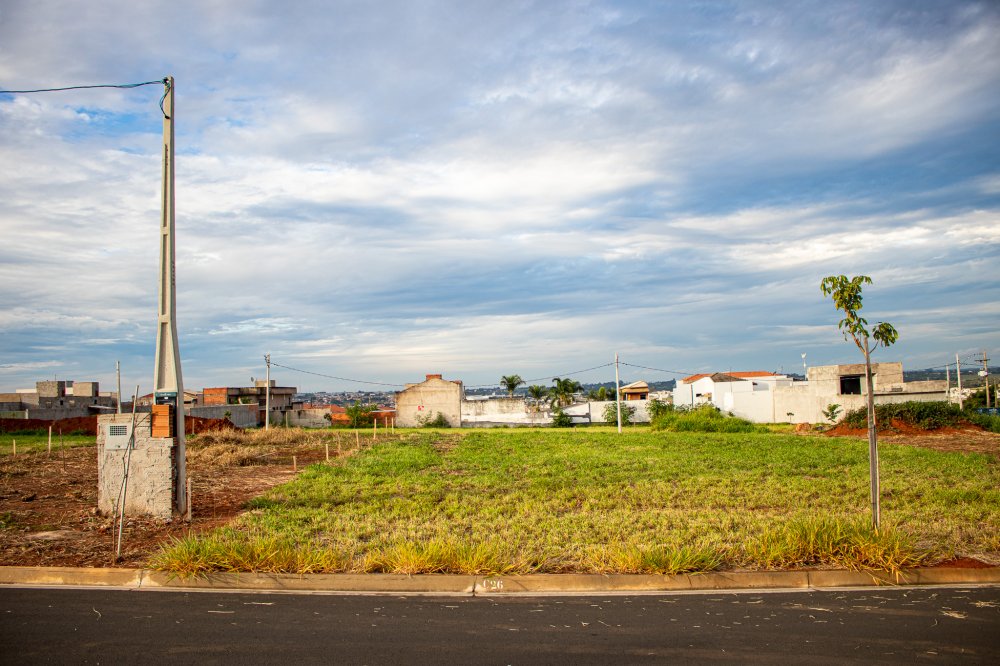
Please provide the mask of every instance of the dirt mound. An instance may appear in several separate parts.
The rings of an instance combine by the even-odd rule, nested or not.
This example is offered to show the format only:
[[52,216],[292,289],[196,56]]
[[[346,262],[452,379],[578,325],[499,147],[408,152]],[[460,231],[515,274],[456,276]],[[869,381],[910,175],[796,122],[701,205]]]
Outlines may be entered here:
[[[935,435],[952,435],[970,431],[983,432],[983,428],[969,422],[961,422],[953,426],[928,429],[909,423],[897,418],[892,420],[889,424],[877,423],[877,431],[879,435],[908,435],[912,436]],[[846,423],[842,422],[822,433],[828,436],[844,436],[867,437],[867,428],[851,428]]]

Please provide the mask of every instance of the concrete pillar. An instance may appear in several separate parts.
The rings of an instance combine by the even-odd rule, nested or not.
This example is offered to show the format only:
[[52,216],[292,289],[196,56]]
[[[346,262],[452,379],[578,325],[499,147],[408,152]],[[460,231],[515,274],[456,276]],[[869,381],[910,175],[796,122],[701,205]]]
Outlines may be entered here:
[[177,451],[176,438],[152,437],[151,415],[147,413],[135,414],[134,439],[128,433],[132,423],[132,414],[107,414],[98,417],[97,447],[98,465],[98,511],[103,514],[110,514],[120,509],[118,503],[122,492],[126,465],[128,469],[128,479],[123,502],[126,516],[149,516],[167,521],[172,518],[175,493],[173,482]]

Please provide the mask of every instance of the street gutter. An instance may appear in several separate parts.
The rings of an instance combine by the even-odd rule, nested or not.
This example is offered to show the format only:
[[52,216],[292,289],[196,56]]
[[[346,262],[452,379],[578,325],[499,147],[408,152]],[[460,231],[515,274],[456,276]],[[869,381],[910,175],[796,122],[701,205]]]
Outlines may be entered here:
[[898,576],[882,571],[820,570],[729,572],[665,575],[544,574],[513,576],[349,574],[214,573],[183,578],[172,573],[142,569],[0,566],[0,586],[35,587],[102,587],[137,590],[264,592],[465,596],[564,596],[770,590],[815,590],[877,586],[1000,585],[1000,567],[980,568],[918,568],[901,571]]

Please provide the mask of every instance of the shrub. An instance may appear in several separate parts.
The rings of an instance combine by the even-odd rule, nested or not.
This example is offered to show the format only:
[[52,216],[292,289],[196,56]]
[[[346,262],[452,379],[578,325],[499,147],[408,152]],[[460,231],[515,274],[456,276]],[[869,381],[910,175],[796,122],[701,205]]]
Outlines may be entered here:
[[968,420],[972,423],[992,432],[1000,433],[1000,416],[995,416],[987,414],[981,414],[974,412],[969,412],[967,415]]
[[722,413],[719,409],[712,405],[706,404],[693,409],[674,409],[661,415],[653,421],[652,426],[654,430],[660,430],[678,432],[704,432],[745,433],[764,432],[764,429],[745,419]]
[[435,413],[432,412],[426,416],[416,418],[421,427],[430,428],[448,428],[452,426],[443,413],[438,412],[435,416],[431,416]]
[[566,414],[561,407],[556,406],[552,411],[552,427],[570,427],[573,425],[571,415]]
[[[957,425],[964,420],[969,420],[969,416],[961,411],[958,406],[944,402],[909,402],[875,405],[876,423],[886,426],[897,419],[909,425],[928,430]],[[842,421],[851,428],[867,428],[867,411],[864,407],[849,411]]]
[[[615,403],[613,402],[605,406],[603,413],[603,417],[606,423],[610,425],[617,425],[618,421],[618,411]],[[626,402],[621,402],[621,417],[621,422],[623,426],[630,425],[635,414],[635,407],[627,404]]]
[[660,416],[674,410],[674,406],[658,399],[653,398],[648,400],[647,405],[647,412],[651,420],[654,420]]
[[841,411],[841,405],[837,404],[829,404],[825,410],[821,410],[824,417],[832,423],[835,423]]

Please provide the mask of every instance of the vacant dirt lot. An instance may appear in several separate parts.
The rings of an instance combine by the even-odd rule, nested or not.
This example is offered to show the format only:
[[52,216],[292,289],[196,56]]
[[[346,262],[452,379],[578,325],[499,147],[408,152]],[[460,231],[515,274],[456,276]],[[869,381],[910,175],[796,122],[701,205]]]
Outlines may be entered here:
[[255,461],[250,466],[224,466],[189,454],[188,469],[192,482],[192,521],[163,522],[141,519],[126,519],[122,532],[122,558],[115,562],[117,532],[112,517],[97,515],[97,456],[95,447],[68,449],[47,457],[46,453],[0,457],[0,565],[91,566],[140,567],[151,552],[172,538],[224,524],[240,513],[247,501],[269,488],[293,478],[292,455],[299,468],[325,458],[325,452],[314,446],[290,448]]
[[[169,523],[127,518],[123,531],[121,560],[115,561],[116,531],[111,517],[96,515],[97,481],[96,450],[92,447],[66,450],[48,456],[44,453],[0,457],[0,565],[93,566],[142,567],[150,553],[173,537],[220,526],[239,514],[248,500],[293,477],[292,456],[296,458],[298,468],[325,458],[325,450],[314,445],[285,448],[250,461],[200,455],[189,449],[188,470],[193,482],[192,498],[193,514],[191,524],[179,520]],[[984,454],[1000,459],[1000,435],[972,429],[931,432],[915,431],[880,434],[880,441],[947,451]],[[828,434],[865,436],[865,431],[836,431]]]

